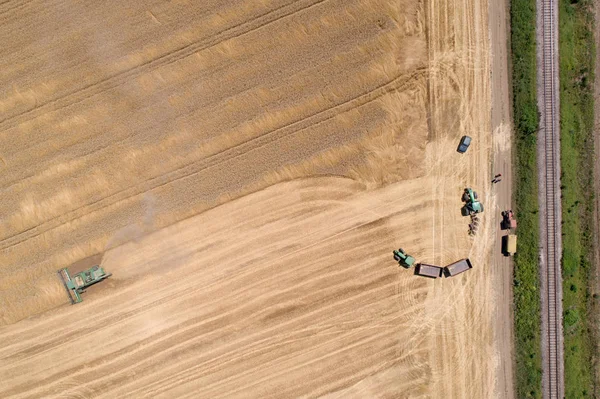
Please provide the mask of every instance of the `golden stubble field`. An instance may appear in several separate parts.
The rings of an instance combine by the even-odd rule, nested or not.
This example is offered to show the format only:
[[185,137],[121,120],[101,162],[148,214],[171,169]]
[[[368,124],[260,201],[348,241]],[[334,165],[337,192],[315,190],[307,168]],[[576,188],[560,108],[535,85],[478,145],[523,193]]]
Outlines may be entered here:
[[[471,239],[459,211],[462,188],[474,186],[490,210],[495,200],[489,189],[491,142],[487,3],[474,0],[368,0],[208,1],[77,3],[6,2],[0,5],[0,90],[0,397],[9,397],[389,397],[491,397],[498,391],[494,381],[498,360],[492,340],[494,290],[489,259],[492,222],[485,216],[477,238]],[[82,304],[71,306],[55,270],[96,254],[113,277],[88,291]],[[476,268],[456,278],[433,281],[417,277],[395,265],[390,252],[400,246],[425,262],[445,264],[469,255]],[[462,134],[470,134],[475,142],[464,157],[454,151]]]

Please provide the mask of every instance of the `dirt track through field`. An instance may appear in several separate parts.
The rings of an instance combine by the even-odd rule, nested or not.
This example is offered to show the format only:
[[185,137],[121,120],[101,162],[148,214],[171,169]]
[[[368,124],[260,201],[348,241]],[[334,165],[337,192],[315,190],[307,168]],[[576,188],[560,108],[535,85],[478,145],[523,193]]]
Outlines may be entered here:
[[[256,3],[205,2],[144,5],[58,3],[41,14],[36,2],[0,6],[0,37],[7,44],[0,59],[2,96],[0,100],[0,185],[4,193],[0,205],[0,299],[0,397],[78,396],[83,397],[491,397],[496,390],[494,373],[499,354],[493,344],[493,276],[490,261],[493,215],[484,214],[477,237],[468,238],[466,218],[459,216],[461,189],[475,187],[488,210],[496,204],[489,185],[491,147],[487,5],[473,0],[424,1],[381,0],[263,1]],[[54,271],[84,258],[103,253],[102,264],[114,276],[84,294],[84,303],[71,307]],[[390,252],[401,245],[419,260],[441,265],[469,256],[476,268],[454,279],[426,280],[396,266]],[[463,133],[475,138],[467,155],[457,155],[455,146]]]

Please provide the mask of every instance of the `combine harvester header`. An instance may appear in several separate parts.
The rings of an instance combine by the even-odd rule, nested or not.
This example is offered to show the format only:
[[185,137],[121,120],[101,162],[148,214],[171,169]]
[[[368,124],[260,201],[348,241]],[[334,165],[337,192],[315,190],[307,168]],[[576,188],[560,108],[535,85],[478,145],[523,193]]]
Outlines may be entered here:
[[85,292],[86,288],[103,280],[113,275],[109,273],[107,274],[98,264],[89,269],[78,273],[72,276],[70,276],[67,268],[63,268],[58,272],[68,293],[72,304],[82,302],[81,293]]

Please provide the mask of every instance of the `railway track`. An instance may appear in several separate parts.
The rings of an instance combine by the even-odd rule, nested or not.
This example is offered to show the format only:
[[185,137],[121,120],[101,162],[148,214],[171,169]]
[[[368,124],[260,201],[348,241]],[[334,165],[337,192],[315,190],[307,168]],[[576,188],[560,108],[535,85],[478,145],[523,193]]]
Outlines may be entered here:
[[564,398],[564,384],[562,310],[562,286],[561,263],[562,248],[561,235],[560,164],[559,99],[558,82],[557,33],[557,7],[556,0],[538,0],[538,9],[541,14],[538,18],[538,29],[541,33],[541,65],[537,66],[541,76],[538,77],[543,138],[539,144],[539,151],[544,155],[539,168],[541,209],[545,209],[546,219],[540,221],[542,251],[541,255],[542,299],[543,398]]

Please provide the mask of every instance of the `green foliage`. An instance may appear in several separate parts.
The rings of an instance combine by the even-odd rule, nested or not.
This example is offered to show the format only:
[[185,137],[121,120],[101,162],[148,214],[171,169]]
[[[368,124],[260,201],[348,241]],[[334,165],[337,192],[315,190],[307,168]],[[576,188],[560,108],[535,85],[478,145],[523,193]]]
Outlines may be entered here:
[[516,215],[519,221],[519,247],[515,259],[514,287],[516,354],[517,398],[541,398],[540,300],[538,262],[538,211],[537,188],[536,144],[539,121],[536,93],[536,69],[535,0],[511,0],[511,31],[513,78],[513,105],[515,125],[516,159],[516,176],[518,189],[515,194],[516,208]]
[[593,170],[590,166],[593,162],[593,111],[594,53],[593,22],[589,0],[561,0],[559,4],[559,36],[561,116],[561,150],[563,222],[562,226],[563,248],[563,288],[565,363],[565,397],[572,398],[586,397],[593,389],[593,361],[594,339],[591,335],[588,316],[590,309],[588,283],[591,270],[592,236],[591,216],[593,209]]
[[569,309],[565,312],[564,317],[564,321],[565,327],[571,327],[578,323],[579,321],[579,314],[577,310],[578,309]]

